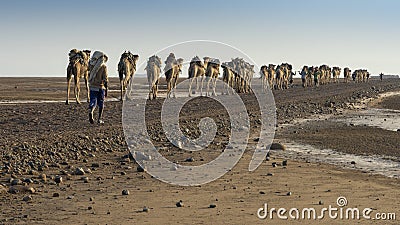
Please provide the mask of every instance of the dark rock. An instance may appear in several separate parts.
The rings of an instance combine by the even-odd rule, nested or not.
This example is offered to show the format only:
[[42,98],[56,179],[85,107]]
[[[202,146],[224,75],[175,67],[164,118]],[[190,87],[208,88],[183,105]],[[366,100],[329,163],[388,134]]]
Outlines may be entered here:
[[349,162],[353,165],[355,165],[357,163],[354,161]]
[[283,160],[282,162],[282,166],[287,166],[287,160]]
[[84,175],[85,173],[85,172],[81,167],[80,169],[79,167],[75,169],[75,173],[73,174],[78,175]]
[[122,193],[122,195],[129,195],[130,194],[129,190],[123,190]]
[[62,183],[63,181],[63,180],[62,176],[56,176],[54,179],[54,181],[58,184]]
[[23,182],[19,179],[11,179],[10,182],[12,186],[17,185],[21,185],[22,183]]
[[31,195],[26,195],[28,196],[24,196],[22,200],[26,202],[31,201],[33,199]]
[[190,158],[185,159],[185,162],[194,162],[194,161],[193,157],[188,157]]
[[179,207],[184,207],[184,205],[181,199],[180,201],[176,203],[176,206]]
[[55,192],[54,194],[53,192],[53,197],[59,197],[61,195],[59,193]]
[[209,208],[216,208],[216,205],[215,204],[211,204],[210,203]]
[[261,194],[265,194],[265,192],[263,191],[258,192]]
[[89,177],[83,177],[80,179],[84,181],[84,183],[88,183],[89,181]]
[[137,171],[140,172],[144,172],[145,171],[144,168],[142,168],[139,164],[137,167]]

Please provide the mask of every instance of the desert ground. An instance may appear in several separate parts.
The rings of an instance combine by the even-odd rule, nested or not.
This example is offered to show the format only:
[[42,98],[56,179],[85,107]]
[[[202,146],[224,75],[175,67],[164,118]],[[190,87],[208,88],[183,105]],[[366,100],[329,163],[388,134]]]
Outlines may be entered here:
[[[111,90],[106,103],[104,125],[89,124],[87,120],[87,104],[84,99],[86,92],[82,84],[81,89],[82,104],[75,104],[72,90],[70,105],[65,105],[66,85],[65,78],[0,78],[0,193],[0,224],[400,224],[400,131],[347,121],[346,116],[369,109],[387,109],[397,113],[400,109],[400,79],[371,80],[367,83],[348,83],[328,84],[320,87],[302,88],[297,79],[293,88],[273,92],[277,111],[277,122],[275,141],[287,145],[286,150],[274,150],[261,166],[251,173],[247,169],[256,143],[259,130],[256,99],[250,94],[240,94],[250,115],[251,123],[250,142],[246,151],[237,165],[221,178],[201,186],[185,187],[168,184],[155,179],[145,172],[140,172],[126,145],[122,125],[122,104],[118,99],[118,82],[116,78],[111,79]],[[159,116],[163,98],[148,103],[146,122],[152,141],[164,146],[161,152],[165,157],[185,165],[198,165],[213,159],[221,153],[227,140],[229,129],[229,119],[221,105],[205,97],[196,97],[186,105],[181,114],[182,128],[188,136],[194,137],[198,136],[197,121],[206,116],[214,119],[218,126],[218,135],[206,150],[195,152],[187,152],[172,146],[163,133]],[[341,195],[348,199],[347,207],[372,208],[372,218],[378,213],[396,213],[396,218],[391,220],[345,219],[308,219],[278,219],[276,213],[272,219],[259,219],[256,212],[267,203],[270,208],[309,208],[338,207],[336,201]],[[306,152],[291,154],[291,143],[321,149],[330,149],[344,155],[341,163],[328,163],[329,153],[315,161]],[[396,167],[389,175],[384,172],[376,172],[384,164],[375,163],[376,169],[365,168],[351,157],[355,155],[373,159],[381,156]],[[385,97],[384,93],[399,93]],[[181,200],[184,207],[175,206]],[[123,190],[129,191],[129,195],[122,195]],[[191,156],[192,162],[184,161]],[[396,126],[392,121],[391,127]]]

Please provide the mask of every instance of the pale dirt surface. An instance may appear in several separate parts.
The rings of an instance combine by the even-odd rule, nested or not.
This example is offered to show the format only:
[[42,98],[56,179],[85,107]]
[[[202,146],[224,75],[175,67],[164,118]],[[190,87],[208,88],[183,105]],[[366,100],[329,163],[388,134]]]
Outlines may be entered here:
[[[301,162],[289,160],[286,168],[280,165],[284,159],[275,158],[272,151],[270,161],[265,161],[256,171],[248,172],[248,164],[253,153],[252,146],[259,127],[257,123],[257,109],[254,98],[245,94],[241,96],[251,113],[252,136],[249,148],[236,166],[220,179],[198,187],[182,187],[166,184],[155,179],[146,173],[136,171],[136,164],[127,158],[128,151],[124,141],[121,120],[121,102],[107,102],[104,126],[91,125],[87,123],[86,104],[78,105],[73,102],[67,106],[61,101],[65,99],[65,80],[61,78],[31,78],[24,80],[13,78],[1,78],[0,101],[19,100],[61,100],[57,103],[23,104],[1,104],[0,109],[0,126],[2,134],[0,138],[0,183],[4,185],[4,192],[0,186],[0,224],[399,224],[400,210],[400,181],[355,170],[344,169],[330,165]],[[400,90],[400,80],[371,81],[367,84],[332,84],[317,88],[304,89],[298,86],[288,90],[274,92],[279,123],[290,123],[293,119],[328,114],[337,114],[350,103],[358,104],[363,97],[374,97],[383,92]],[[195,128],[196,121],[205,116],[210,116],[216,119],[221,137],[217,137],[208,149],[203,152],[182,152],[168,144],[156,116],[163,101],[159,100],[150,103],[147,124],[153,140],[167,147],[161,152],[168,158],[181,162],[188,157],[193,157],[196,161],[182,163],[190,166],[211,160],[219,154],[227,140],[224,135],[229,131],[225,118],[220,116],[221,106],[203,98],[196,98],[179,119],[183,121],[194,121],[183,126],[189,129],[188,135],[194,137],[198,134]],[[336,199],[344,195],[348,201],[348,207],[373,208],[372,217],[377,212],[396,212],[397,221],[351,220],[279,220],[275,215],[273,221],[257,219],[257,209],[268,203],[270,208],[314,207],[317,211],[330,205],[337,208]],[[311,144],[321,147],[335,145],[328,139],[334,129],[331,124],[324,124],[318,136],[319,141]],[[33,183],[12,186],[21,191],[16,194],[7,193],[10,187],[9,180],[11,176],[18,179],[32,178]],[[348,152],[359,143],[347,138],[337,139],[341,148]],[[22,191],[24,187],[34,187],[36,191],[28,203],[21,199],[29,194]],[[291,138],[290,129],[279,129],[277,137]],[[83,175],[72,175],[78,166],[92,171]],[[304,133],[308,144],[314,140],[311,131]],[[54,183],[54,176],[63,176],[63,182],[59,184]],[[350,127],[352,133],[360,131],[367,135],[368,131]],[[383,142],[374,142],[370,146],[383,147]],[[185,206],[179,208],[174,205],[181,199]],[[47,174],[47,181],[38,178],[40,174]],[[371,131],[384,135],[386,131],[377,129]],[[293,139],[301,139],[303,133],[296,133]],[[398,154],[397,148],[384,154]],[[130,195],[121,195],[123,189],[129,190]],[[89,182],[85,184],[81,177],[89,177]],[[111,92],[111,97],[118,97],[118,92]],[[272,162],[280,163],[277,167],[272,167]],[[149,212],[143,212],[143,206],[149,208]],[[209,208],[210,204],[215,204],[216,208]],[[396,138],[399,134],[389,133]],[[208,104],[206,110],[201,104]],[[57,192],[60,197],[52,197]],[[113,89],[119,88],[114,84]]]

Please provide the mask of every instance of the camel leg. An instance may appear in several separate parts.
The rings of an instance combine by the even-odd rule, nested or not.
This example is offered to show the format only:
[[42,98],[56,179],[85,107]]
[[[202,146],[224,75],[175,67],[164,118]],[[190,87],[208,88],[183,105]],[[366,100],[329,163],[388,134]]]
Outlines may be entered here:
[[216,88],[217,78],[212,78],[214,79],[213,82],[213,95],[216,96]]
[[87,93],[87,103],[91,102],[90,101],[90,93],[88,79],[88,74],[86,74],[84,80],[85,78],[85,85]]
[[204,95],[203,94],[203,90],[202,92],[203,89],[203,86],[204,76],[201,76],[200,87],[200,96]]
[[[200,78],[198,77],[193,78],[195,79],[196,83],[196,89],[193,93],[194,95],[197,90],[198,93],[200,89],[199,84],[200,86],[198,79]],[[201,77],[200,79],[202,79]]]
[[193,92],[191,92],[193,81],[193,80],[198,78],[194,77],[191,77],[193,78],[189,78],[191,79],[190,82],[189,87],[189,91],[188,96],[191,97],[191,93]]
[[123,79],[120,79],[120,101],[123,101],[123,95],[124,81]]
[[77,103],[80,104],[79,95],[79,78],[80,77],[76,76],[74,78],[74,90],[75,98]]
[[209,96],[209,89],[211,78],[212,77],[206,77],[207,87],[206,92],[206,96]]
[[72,77],[68,79],[67,80],[67,97],[65,105],[66,103],[68,106],[69,102],[70,88],[71,79]]
[[175,95],[177,83],[178,78],[177,76],[174,80],[172,89],[173,93],[173,97],[176,98],[176,93]]

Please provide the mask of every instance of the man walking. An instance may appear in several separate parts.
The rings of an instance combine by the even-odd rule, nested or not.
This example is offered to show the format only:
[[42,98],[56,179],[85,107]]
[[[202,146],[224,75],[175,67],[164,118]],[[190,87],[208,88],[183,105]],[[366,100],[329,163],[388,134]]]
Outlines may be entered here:
[[98,120],[96,121],[100,124],[103,124],[104,122],[102,118],[104,106],[104,100],[107,95],[108,85],[108,75],[107,68],[105,64],[107,62],[108,58],[103,52],[99,51],[95,51],[92,57],[89,62],[90,71],[89,82],[90,95],[89,112],[89,122],[93,124],[94,123],[93,114],[97,104],[99,108]]

